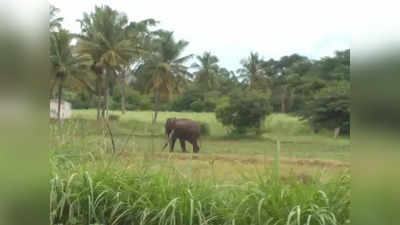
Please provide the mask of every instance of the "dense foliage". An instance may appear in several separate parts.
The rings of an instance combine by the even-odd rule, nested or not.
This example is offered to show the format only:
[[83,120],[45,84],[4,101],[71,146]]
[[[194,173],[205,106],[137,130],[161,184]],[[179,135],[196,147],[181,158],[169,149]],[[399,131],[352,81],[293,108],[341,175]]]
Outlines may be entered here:
[[304,115],[312,125],[315,129],[328,128],[340,128],[340,131],[348,135],[350,132],[350,83],[341,81],[343,82],[337,82],[322,89],[315,94],[312,99],[308,101]]
[[[324,57],[320,59],[311,59],[303,55],[295,54],[284,56],[278,59],[265,59],[258,53],[252,52],[241,61],[241,67],[236,72],[220,66],[218,57],[211,52],[205,52],[201,55],[183,54],[189,43],[184,40],[176,40],[172,32],[155,28],[159,22],[149,19],[137,22],[129,20],[128,16],[107,6],[95,7],[93,12],[85,13],[80,21],[81,32],[74,36],[61,27],[62,18],[57,17],[58,10],[52,7],[49,25],[51,45],[50,57],[52,75],[50,97],[69,100],[75,109],[97,108],[98,118],[106,116],[108,110],[144,110],[154,109],[155,113],[153,119],[156,120],[158,111],[178,111],[213,112],[226,101],[227,97],[239,91],[254,90],[270,95],[266,104],[271,105],[272,112],[295,113],[311,121],[315,131],[325,128],[331,129],[341,127],[342,134],[349,134],[349,117],[344,114],[350,111],[349,104],[337,103],[341,106],[324,106],[325,111],[313,107],[343,98],[349,99],[349,91],[342,91],[343,87],[350,86],[350,50],[336,51],[334,56]],[[336,97],[328,98],[321,95],[341,95]],[[77,39],[77,45],[72,45],[73,39]],[[337,114],[334,107],[341,107]],[[254,126],[252,121],[244,122]],[[264,110],[257,113],[263,114]]]
[[222,124],[228,128],[230,132],[241,134],[245,133],[249,128],[254,128],[258,134],[262,127],[263,122],[266,116],[271,112],[271,108],[269,102],[269,95],[263,93],[258,91],[235,91],[229,96],[229,100],[218,107],[216,111],[216,117]]

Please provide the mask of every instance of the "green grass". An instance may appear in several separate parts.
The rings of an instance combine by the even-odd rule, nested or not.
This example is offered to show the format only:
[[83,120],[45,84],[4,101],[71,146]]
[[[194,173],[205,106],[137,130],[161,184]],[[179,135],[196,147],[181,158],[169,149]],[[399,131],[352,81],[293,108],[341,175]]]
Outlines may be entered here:
[[[152,111],[146,111],[128,112],[124,115],[119,112],[111,112],[120,116],[120,121],[112,122],[112,129],[115,135],[123,139],[131,135],[135,138],[135,151],[148,151],[150,144],[154,142],[153,151],[161,151],[161,147],[165,141],[164,132],[164,124],[167,118],[175,117],[180,118],[188,118],[209,124],[211,136],[202,138],[201,152],[206,154],[217,153],[253,155],[266,154],[272,157],[275,149],[276,140],[282,141],[282,156],[289,157],[315,159],[325,159],[348,160],[350,152],[350,139],[341,137],[336,139],[330,136],[313,134],[308,124],[295,117],[282,114],[273,114],[268,117],[265,122],[265,127],[266,133],[261,137],[249,136],[241,138],[237,138],[227,136],[226,131],[222,125],[217,121],[213,113],[194,113],[160,112],[156,125],[152,126],[150,122],[152,117]],[[88,120],[88,129],[94,132],[94,135],[99,135],[99,130],[95,126],[95,110],[73,110],[73,117]],[[180,151],[180,146],[178,142],[175,146],[176,151]],[[192,148],[187,143],[187,148]]]
[[134,170],[123,170],[116,166],[107,167],[87,168],[87,172],[82,170],[66,175],[64,171],[57,171],[64,176],[54,175],[51,181],[51,224],[144,224],[148,225],[157,224],[197,225],[202,224],[227,224],[248,225],[271,224],[345,224],[349,217],[349,209],[350,201],[348,196],[350,183],[348,176],[340,176],[328,184],[321,183],[317,177],[311,179],[305,183],[299,182],[295,176],[289,177],[283,183],[261,173],[258,179],[232,185],[216,185],[212,179],[197,180],[181,176],[179,172],[171,168],[165,168],[163,172],[150,172],[144,167]]
[[[50,123],[51,201],[51,224],[174,224],[178,225],[221,224],[251,225],[270,224],[349,224],[350,198],[350,179],[348,171],[348,161],[350,149],[350,140],[345,138],[334,139],[330,136],[313,134],[307,125],[295,117],[279,114],[271,115],[266,121],[265,127],[267,132],[260,136],[230,137],[226,135],[225,130],[216,120],[213,113],[188,113],[160,112],[157,124],[151,125],[151,112],[130,112],[121,116],[119,112],[111,113],[120,115],[119,121],[110,122],[115,141],[115,150],[111,146],[110,138],[103,124],[95,120],[95,110],[74,110],[72,120],[65,121],[60,128],[56,124]],[[174,154],[162,152],[161,147],[164,142],[163,125],[168,117],[187,118],[208,123],[212,135],[202,138],[200,154],[182,154],[178,142]],[[276,154],[276,139],[281,141],[280,153]]]

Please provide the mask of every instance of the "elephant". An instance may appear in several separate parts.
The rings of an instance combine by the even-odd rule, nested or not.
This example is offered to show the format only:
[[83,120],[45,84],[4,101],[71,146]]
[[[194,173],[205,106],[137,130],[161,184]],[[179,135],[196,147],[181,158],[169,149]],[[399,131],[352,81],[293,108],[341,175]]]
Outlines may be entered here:
[[194,153],[198,153],[200,149],[198,143],[200,136],[200,126],[194,121],[189,119],[173,118],[168,118],[165,125],[165,132],[167,136],[168,140],[164,145],[163,150],[170,143],[170,152],[173,152],[176,139],[179,139],[181,146],[183,152],[188,152],[186,151],[185,140],[192,144]]

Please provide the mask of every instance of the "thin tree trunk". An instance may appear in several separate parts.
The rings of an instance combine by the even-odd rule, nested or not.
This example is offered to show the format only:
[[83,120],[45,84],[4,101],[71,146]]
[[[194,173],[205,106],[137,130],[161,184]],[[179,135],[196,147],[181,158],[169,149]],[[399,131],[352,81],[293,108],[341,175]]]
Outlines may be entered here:
[[109,88],[108,84],[107,84],[105,92],[105,116],[107,117],[109,113]]
[[49,94],[50,94],[49,98],[52,99],[54,96],[54,92],[57,82],[57,80],[53,80],[55,81],[50,81],[50,90]]
[[109,88],[108,77],[110,77],[106,75],[104,78],[103,87],[103,100],[102,115],[103,119],[106,119],[108,112],[108,102]]
[[337,138],[340,134],[341,127],[340,129],[340,127],[336,127],[338,128],[335,128],[334,133],[334,138]]
[[281,95],[281,113],[286,113],[286,105],[287,87],[284,87],[283,89],[283,93]]
[[98,77],[98,79],[96,81],[96,93],[97,109],[97,120],[99,121],[101,118],[101,95],[100,86],[101,82]]
[[126,110],[125,101],[125,94],[123,90],[122,92],[124,93],[121,93],[121,110],[122,114],[125,114]]
[[126,110],[125,99],[125,83],[123,77],[120,81],[120,87],[121,103],[121,110],[122,114],[125,114]]
[[101,99],[97,94],[96,98],[97,104],[97,120],[99,121],[101,118]]
[[161,93],[157,92],[155,98],[154,114],[154,115],[152,123],[154,124],[156,122],[158,113],[158,109],[160,100],[160,94]]
[[58,93],[58,103],[57,118],[60,123],[61,121],[61,103],[62,99],[63,85],[63,79],[61,78],[59,82]]
[[286,111],[285,97],[283,94],[281,97],[281,113],[285,113]]

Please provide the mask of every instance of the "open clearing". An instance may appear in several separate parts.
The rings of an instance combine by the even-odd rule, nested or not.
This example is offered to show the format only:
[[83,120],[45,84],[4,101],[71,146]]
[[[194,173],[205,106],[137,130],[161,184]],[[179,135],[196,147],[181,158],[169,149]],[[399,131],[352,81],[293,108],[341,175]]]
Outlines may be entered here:
[[[327,135],[331,133],[313,134],[306,124],[295,117],[279,114],[270,115],[265,122],[266,133],[261,136],[230,137],[226,135],[225,129],[217,122],[213,113],[191,113],[161,112],[155,125],[150,124],[152,112],[127,112],[124,116],[117,112],[112,113],[120,116],[120,120],[111,122],[111,129],[114,136],[117,154],[109,154],[111,146],[108,137],[104,143],[105,133],[99,123],[95,121],[95,110],[74,110],[73,115],[74,119],[66,126],[71,126],[69,135],[71,139],[65,139],[62,148],[65,154],[73,153],[75,159],[85,160],[85,155],[95,156],[100,153],[99,146],[104,146],[105,157],[110,157],[124,167],[128,168],[139,164],[146,159],[150,159],[153,168],[158,168],[162,165],[172,165],[184,174],[188,173],[188,167],[196,171],[196,176],[210,176],[211,174],[220,180],[229,180],[239,178],[256,176],[261,171],[270,169],[274,164],[277,147],[277,140],[280,140],[280,171],[283,176],[293,173],[299,176],[313,176],[317,174],[323,174],[324,180],[341,173],[349,168],[350,142],[349,138],[341,138],[335,139]],[[212,135],[201,138],[201,149],[200,154],[182,153],[178,142],[175,146],[175,154],[168,153],[168,149],[162,150],[162,146],[165,142],[164,129],[164,122],[168,117],[187,118],[208,123]],[[187,147],[190,153],[193,146],[187,143]]]

